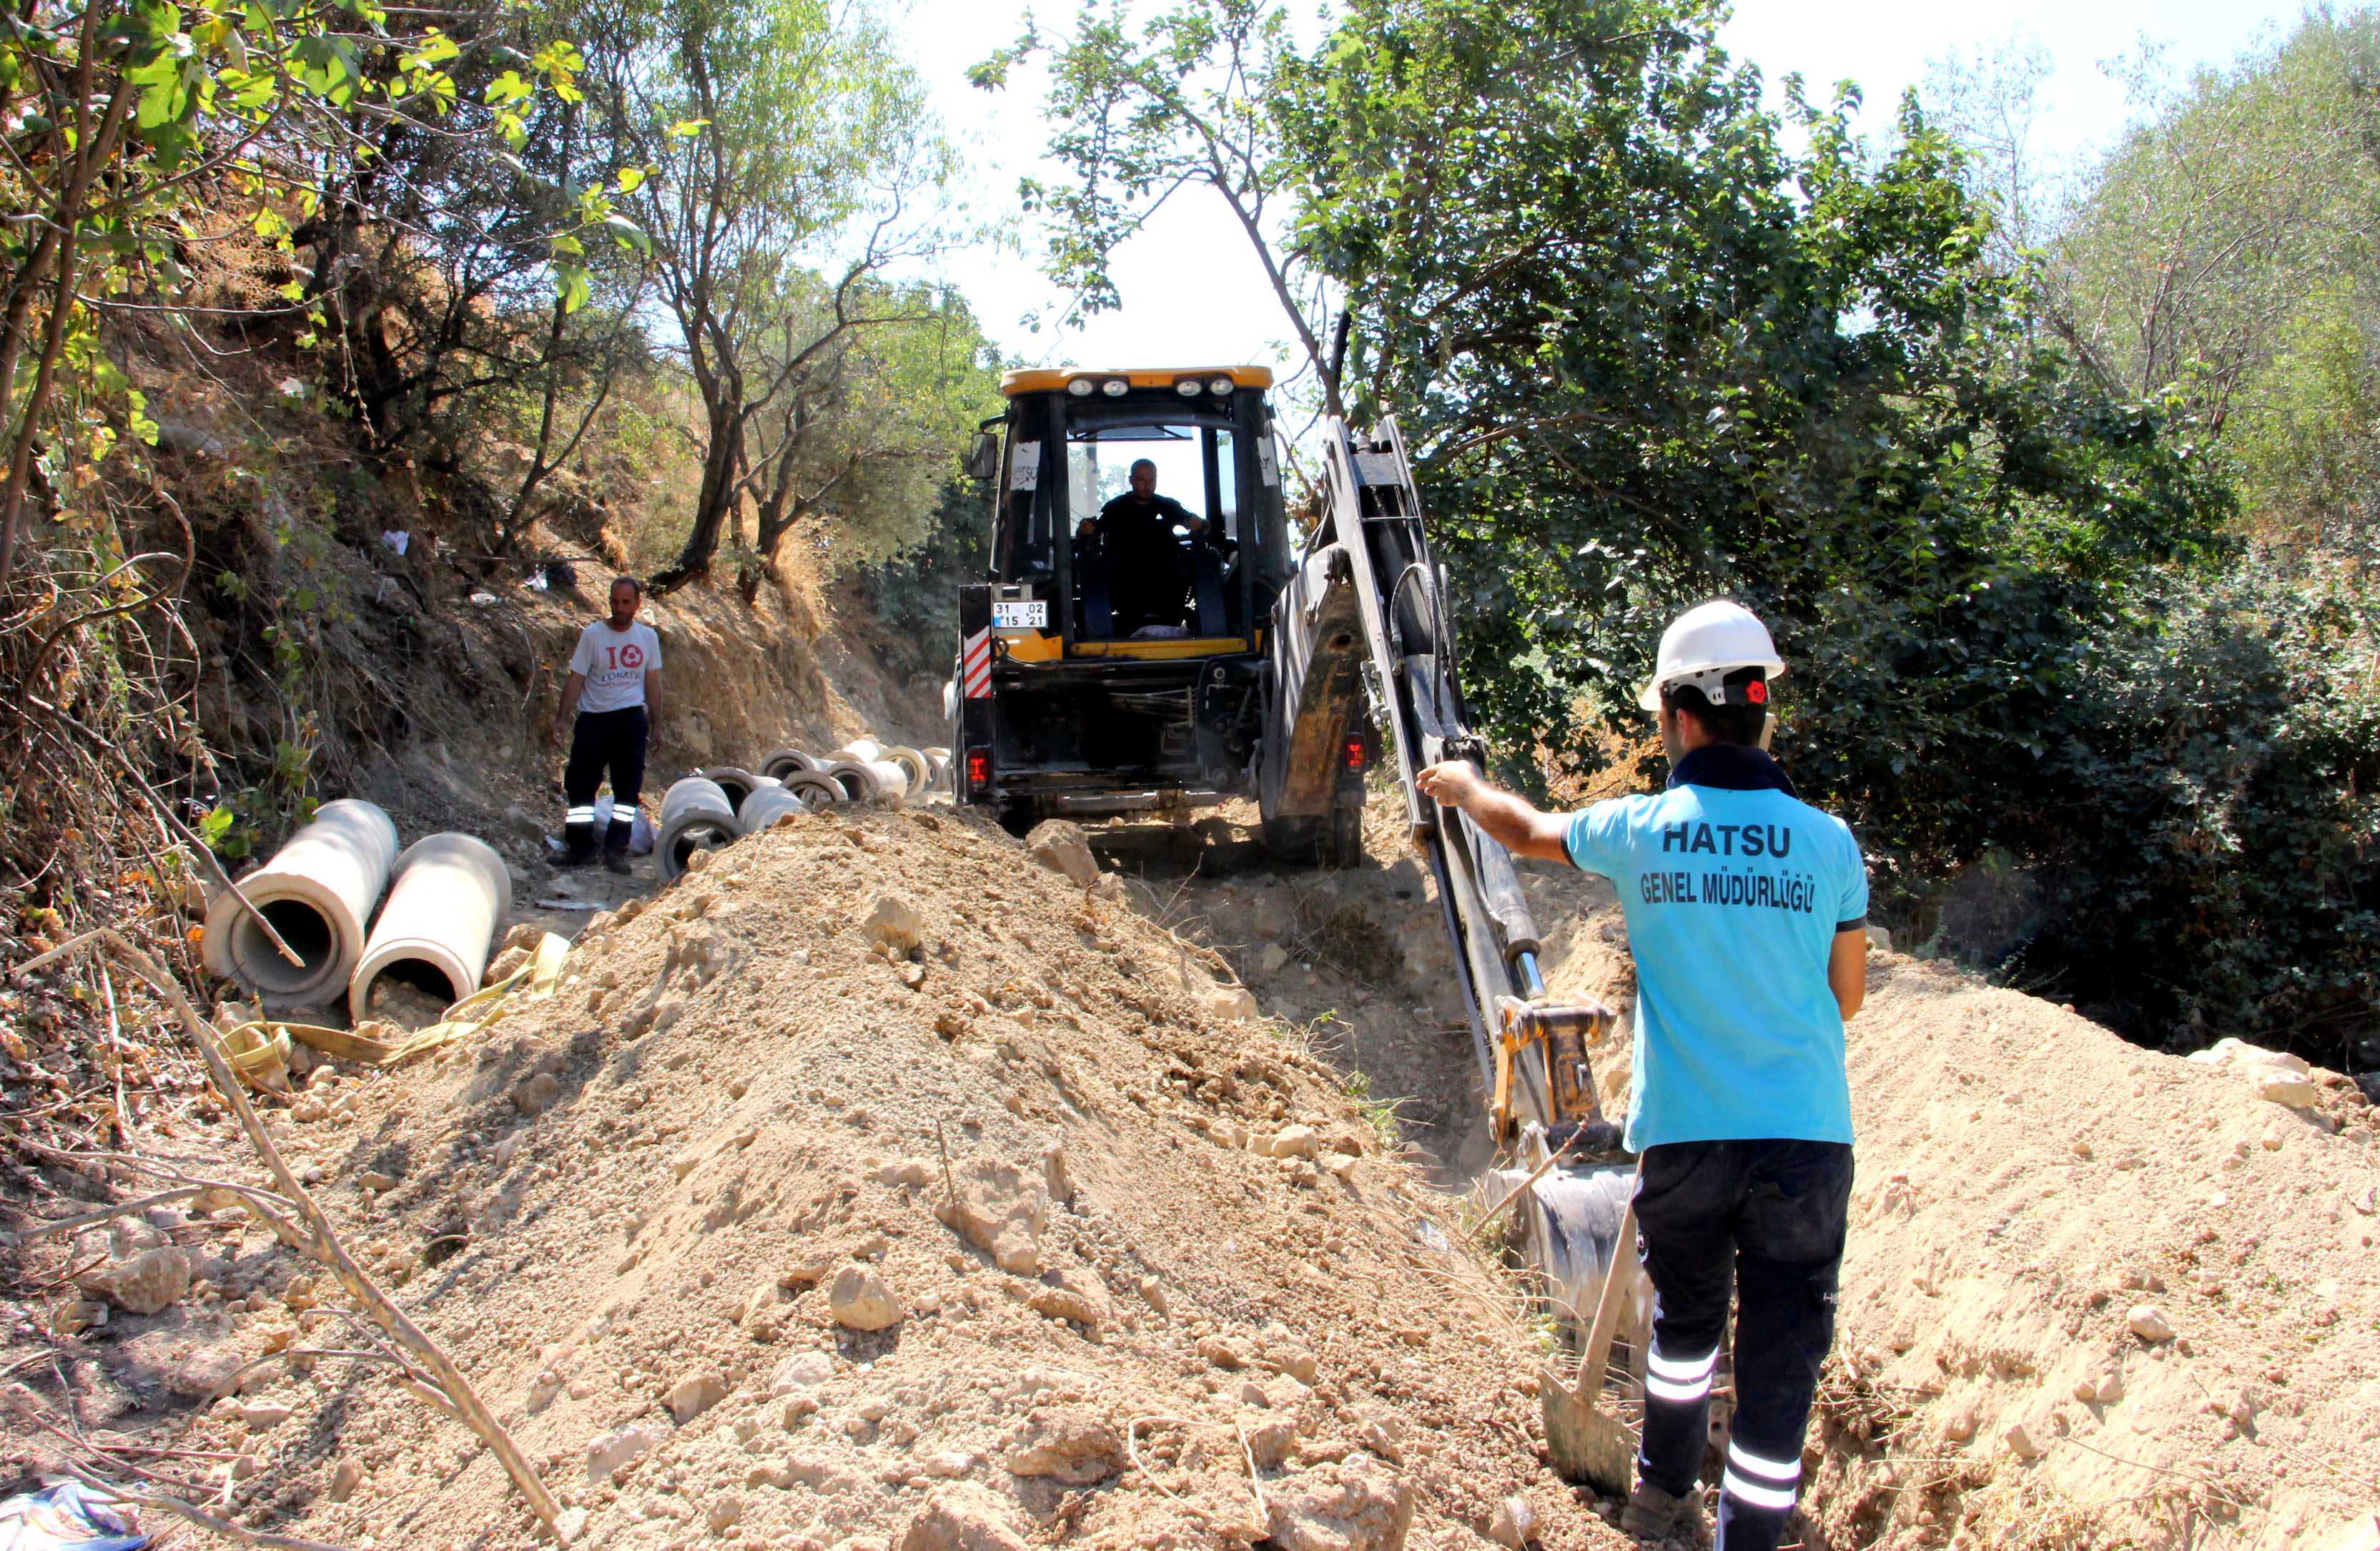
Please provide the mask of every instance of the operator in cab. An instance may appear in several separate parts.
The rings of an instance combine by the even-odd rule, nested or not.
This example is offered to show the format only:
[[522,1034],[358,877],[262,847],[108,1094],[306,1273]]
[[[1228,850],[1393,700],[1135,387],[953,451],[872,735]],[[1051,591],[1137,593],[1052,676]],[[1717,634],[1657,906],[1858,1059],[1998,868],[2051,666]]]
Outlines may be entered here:
[[1089,556],[1108,583],[1115,636],[1124,639],[1151,625],[1180,629],[1186,618],[1185,600],[1192,580],[1191,561],[1174,530],[1178,524],[1196,538],[1206,533],[1207,522],[1176,500],[1157,493],[1158,470],[1154,462],[1143,458],[1129,468],[1129,490],[1106,503],[1097,517],[1084,519],[1077,531],[1078,552]]
[[1718,1499],[1717,1551],[1776,1551],[1798,1496],[1805,1426],[1821,1363],[1831,1344],[1853,1165],[1844,1026],[1864,999],[1868,884],[1860,848],[1842,821],[1803,802],[1766,747],[1771,682],[1786,670],[1764,625],[1742,606],[1718,600],[1690,610],[1669,627],[1639,703],[1655,714],[1671,765],[1666,791],[1602,801],[1574,814],[1548,814],[1486,783],[1466,761],[1438,764],[1419,774],[1423,791],[1464,812],[1511,851],[1605,875],[1618,886],[1639,977],[1626,1146],[1642,1155],[1633,1196],[1638,1252],[1656,1295],[1637,1478],[1622,1527],[1644,1541],[1700,1534],[1699,1484],[1713,1374],[1733,1304],[1735,1413]]

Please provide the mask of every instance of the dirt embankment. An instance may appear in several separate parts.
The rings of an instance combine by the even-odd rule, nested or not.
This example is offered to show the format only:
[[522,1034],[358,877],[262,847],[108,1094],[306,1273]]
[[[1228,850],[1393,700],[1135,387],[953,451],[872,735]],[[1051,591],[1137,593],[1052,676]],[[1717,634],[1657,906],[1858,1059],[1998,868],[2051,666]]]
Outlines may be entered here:
[[[1409,861],[1330,874],[1272,873],[1243,848],[1123,859],[1147,876],[1075,888],[989,825],[940,812],[818,813],[731,848],[678,884],[590,926],[559,996],[437,1067],[362,1079],[332,1075],[285,1129],[366,1259],[476,1378],[566,1497],[586,1545],[831,1547],[1220,1546],[1266,1539],[1286,1551],[1454,1550],[1529,1529],[1549,1548],[1615,1545],[1606,1514],[1540,1464],[1532,1332],[1508,1279],[1469,1252],[1462,1179],[1479,1162],[1472,1055],[1447,995],[1428,886]],[[1829,1546],[2312,1545],[2380,1496],[2380,1204],[2372,1113],[2344,1080],[2151,1055],[2058,1008],[1886,953],[1850,1040],[1862,1159],[1839,1348],[1812,1439],[1806,1543]],[[194,1422],[188,1407],[248,1359],[344,1345],[311,1281],[237,1213],[188,1217],[131,1229],[181,1241],[204,1279],[188,1297],[68,1348],[88,1427],[217,1457],[242,1511],[317,1538],[421,1546],[526,1544],[528,1521],[474,1442],[374,1368],[332,1355],[268,1360]],[[1617,906],[1593,879],[1532,869],[1555,987],[1626,1002],[1632,975]],[[1624,1041],[1596,1053],[1611,1107],[1625,1105]]]
[[[1814,1542],[1835,1546],[1970,1545],[2322,1547],[2341,1525],[2380,1508],[2380,1117],[2348,1078],[2252,1059],[2188,1060],[2142,1049],[2070,1011],[1945,966],[1888,952],[1872,956],[1867,1006],[1848,1030],[1859,1165],[1835,1365],[1822,1398],[1809,1495]],[[1590,905],[1559,935],[1555,985],[1623,1001],[1633,984],[1616,905]],[[1599,1052],[1602,1081],[1625,1092],[1626,1052]]]
[[[1075,888],[988,825],[930,812],[814,814],[735,846],[642,907],[593,923],[557,996],[475,1056],[334,1091],[353,1097],[292,1130],[348,1233],[563,1486],[585,1545],[809,1546],[1231,1545],[1268,1538],[1287,1551],[1479,1545],[1518,1493],[1547,1545],[1614,1545],[1615,1533],[1537,1462],[1531,1336],[1496,1276],[1452,1244],[1454,1203],[1429,1191],[1331,1069],[1257,1011],[1212,958],[1138,915],[1115,884]],[[257,1501],[310,1537],[410,1545],[525,1544],[528,1526],[502,1476],[464,1433],[376,1373],[327,1358],[265,1367],[182,1440],[252,1459]],[[235,1355],[331,1345],[336,1325],[256,1234],[212,1220],[200,1228],[212,1288],[114,1347],[105,1359],[125,1428],[165,1390],[198,1388]]]

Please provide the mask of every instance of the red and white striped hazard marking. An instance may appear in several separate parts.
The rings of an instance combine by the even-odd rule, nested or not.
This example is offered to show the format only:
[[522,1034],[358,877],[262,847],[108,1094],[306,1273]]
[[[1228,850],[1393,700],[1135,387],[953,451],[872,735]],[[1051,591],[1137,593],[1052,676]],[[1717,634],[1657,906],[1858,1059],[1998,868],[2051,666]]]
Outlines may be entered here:
[[991,632],[987,629],[966,638],[963,647],[961,678],[965,698],[988,698],[991,691]]

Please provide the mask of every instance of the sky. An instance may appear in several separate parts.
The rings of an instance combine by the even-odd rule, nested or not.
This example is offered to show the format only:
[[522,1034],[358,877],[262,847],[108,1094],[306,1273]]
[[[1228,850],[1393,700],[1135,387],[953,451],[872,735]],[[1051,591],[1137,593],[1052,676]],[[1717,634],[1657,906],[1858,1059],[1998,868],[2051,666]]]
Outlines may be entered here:
[[[2036,46],[2054,67],[2042,96],[2041,149],[2054,159],[2082,163],[2120,133],[2130,112],[2124,89],[2103,67],[2158,44],[2175,70],[2227,64],[2245,50],[2276,40],[2302,11],[2300,0],[1978,0],[1963,5],[1913,6],[1907,0],[1741,0],[1719,42],[1737,57],[1759,65],[1774,100],[1786,75],[1800,72],[1814,98],[1825,101],[1836,80],[1856,79],[1864,93],[1864,128],[1885,132],[1903,89],[1921,82],[1931,60]],[[1124,306],[1070,330],[1050,324],[1063,299],[1038,272],[1039,232],[1015,223],[1007,245],[978,244],[953,256],[944,271],[970,299],[989,335],[1017,360],[1035,365],[1296,363],[1287,326],[1255,260],[1220,198],[1209,194],[1176,199],[1119,253],[1114,270]],[[1044,166],[1038,76],[1021,71],[1002,92],[983,92],[965,82],[965,68],[1016,38],[1023,8],[977,0],[914,0],[902,30],[946,125],[970,163],[965,193],[974,219],[992,224],[1014,215],[1019,177]],[[1071,16],[1073,6],[1062,0],[1040,7],[1051,19]]]

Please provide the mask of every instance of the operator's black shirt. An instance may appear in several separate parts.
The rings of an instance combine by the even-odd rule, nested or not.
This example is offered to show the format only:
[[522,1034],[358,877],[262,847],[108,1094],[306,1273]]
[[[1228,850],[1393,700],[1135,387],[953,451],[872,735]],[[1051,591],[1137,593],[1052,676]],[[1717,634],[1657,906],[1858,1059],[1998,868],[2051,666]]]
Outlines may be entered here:
[[1187,525],[1196,516],[1176,500],[1160,494],[1144,502],[1129,491],[1104,504],[1095,523],[1105,553],[1121,568],[1178,564],[1179,542],[1172,531],[1175,524]]

